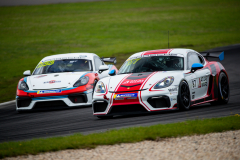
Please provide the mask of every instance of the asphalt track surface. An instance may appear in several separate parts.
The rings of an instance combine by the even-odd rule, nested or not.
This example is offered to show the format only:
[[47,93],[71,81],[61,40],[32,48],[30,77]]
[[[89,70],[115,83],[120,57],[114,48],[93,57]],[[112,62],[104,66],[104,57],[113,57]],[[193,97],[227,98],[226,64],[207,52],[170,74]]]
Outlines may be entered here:
[[221,62],[227,71],[230,79],[230,99],[228,104],[226,105],[211,106],[209,103],[201,106],[192,107],[187,111],[172,111],[143,115],[121,116],[103,120],[93,116],[91,107],[73,109],[37,112],[25,113],[18,114],[15,110],[15,104],[7,104],[3,106],[0,106],[0,142],[24,140],[43,137],[62,136],[69,135],[75,133],[89,134],[89,133],[105,131],[111,129],[115,129],[132,126],[146,126],[156,124],[163,124],[182,121],[199,118],[205,118],[220,117],[237,114],[240,114],[240,80],[239,82],[240,74],[240,44],[236,45],[214,49],[211,51],[218,51],[225,50],[225,60]]

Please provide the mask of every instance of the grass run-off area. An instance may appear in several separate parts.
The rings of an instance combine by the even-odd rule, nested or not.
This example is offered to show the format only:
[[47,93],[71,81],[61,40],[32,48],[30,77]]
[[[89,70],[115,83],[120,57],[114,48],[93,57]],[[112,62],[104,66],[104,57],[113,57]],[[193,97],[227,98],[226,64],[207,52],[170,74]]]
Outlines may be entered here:
[[73,3],[30,6],[0,7],[0,98],[0,102],[11,100],[15,98],[16,89],[18,81],[23,75],[23,71],[29,69],[32,71],[40,60],[47,55],[75,52],[90,52],[98,54],[100,56],[116,56],[119,62],[117,66],[120,67],[124,60],[131,54],[140,51],[158,49],[163,49],[168,47],[168,30],[170,34],[170,48],[190,48],[199,51],[221,46],[240,43],[240,0],[168,0],[113,0],[108,1]]
[[42,139],[35,139],[27,141],[11,142],[0,143],[0,158],[22,155],[31,154],[36,154],[42,152],[55,151],[67,149],[87,149],[94,148],[99,145],[110,145],[122,143],[137,142],[145,140],[155,140],[161,138],[166,138],[186,136],[201,134],[205,134],[213,132],[221,132],[231,130],[240,130],[240,115],[234,115],[236,116],[231,116],[219,118],[190,120],[183,122],[174,123],[170,124],[160,124],[147,127],[140,127],[126,128],[118,130],[111,130],[106,132],[100,133],[96,133],[87,135],[75,134],[70,136],[62,137],[57,137]]

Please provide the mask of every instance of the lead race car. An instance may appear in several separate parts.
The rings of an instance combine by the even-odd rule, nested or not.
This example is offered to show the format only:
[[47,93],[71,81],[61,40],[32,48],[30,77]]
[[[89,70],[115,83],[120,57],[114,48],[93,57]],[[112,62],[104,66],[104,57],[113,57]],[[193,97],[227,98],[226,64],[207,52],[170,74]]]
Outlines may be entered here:
[[214,57],[223,60],[224,58],[224,52],[216,53],[204,53],[200,54],[194,50],[188,49],[164,49],[162,50],[154,50],[141,52],[134,54],[128,58],[119,70],[117,75],[105,78],[98,82],[95,88],[93,99],[93,115],[102,118],[111,117],[115,115],[133,114],[138,113],[152,112],[166,110],[187,110],[192,106],[205,103],[228,103],[229,97],[229,82],[227,73],[221,63],[213,61],[209,62],[206,57]]
[[46,109],[65,108],[81,106],[92,105],[92,98],[93,90],[97,82],[98,81],[103,78],[109,76],[108,71],[112,70],[117,73],[118,72],[117,68],[113,65],[105,65],[104,61],[105,62],[111,62],[116,63],[116,58],[99,58],[96,54],[90,53],[70,53],[66,54],[62,54],[49,56],[42,59],[37,66],[31,76],[30,70],[25,71],[24,75],[28,77],[23,78],[19,81],[17,89],[16,104],[16,110],[20,112],[23,111],[35,109],[37,110]]

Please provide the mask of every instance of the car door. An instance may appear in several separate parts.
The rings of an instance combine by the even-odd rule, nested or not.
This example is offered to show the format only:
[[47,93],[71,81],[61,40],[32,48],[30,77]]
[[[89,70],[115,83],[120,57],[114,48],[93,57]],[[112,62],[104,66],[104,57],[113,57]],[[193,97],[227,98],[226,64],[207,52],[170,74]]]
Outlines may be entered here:
[[[206,96],[209,83],[210,71],[208,68],[204,68],[202,69],[196,70],[193,74],[192,72],[190,77],[191,77],[188,82],[191,85],[189,85],[191,92],[191,96],[192,100],[194,100],[202,98],[205,96]],[[199,53],[193,52],[189,52],[187,56],[187,69],[190,70],[191,70],[191,68],[192,64],[196,63],[200,63],[201,64],[206,65],[206,63],[204,59]]]
[[[106,65],[104,63],[99,57],[95,56],[94,58],[95,66],[95,71],[99,72],[97,71],[99,71],[99,67],[102,65]],[[98,73],[100,79],[104,78],[105,77],[109,76],[108,72],[110,71],[108,70],[104,71],[102,73]]]

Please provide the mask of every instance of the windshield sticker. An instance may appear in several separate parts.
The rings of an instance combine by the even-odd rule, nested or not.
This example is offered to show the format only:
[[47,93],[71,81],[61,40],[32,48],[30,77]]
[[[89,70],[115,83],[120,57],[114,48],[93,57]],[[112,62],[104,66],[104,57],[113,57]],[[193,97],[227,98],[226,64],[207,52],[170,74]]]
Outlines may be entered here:
[[58,90],[41,90],[37,92],[37,94],[41,94],[50,93],[61,93],[62,90],[60,89],[56,89]]
[[40,62],[37,66],[36,68],[38,68],[49,65],[53,65],[55,61],[53,59],[52,61]]
[[161,56],[171,56],[184,57],[184,55],[183,54],[179,54],[173,53],[175,54],[170,53],[172,54],[166,53],[168,54],[154,54],[144,55],[132,57],[127,60],[128,61],[132,60],[133,59],[147,57]]
[[127,64],[127,66],[134,64],[142,58],[136,58],[138,59],[133,59],[128,61]]
[[82,55],[84,56],[72,57],[62,57],[47,59],[42,62],[57,60],[62,60],[75,59],[83,59],[87,58],[87,55]]

